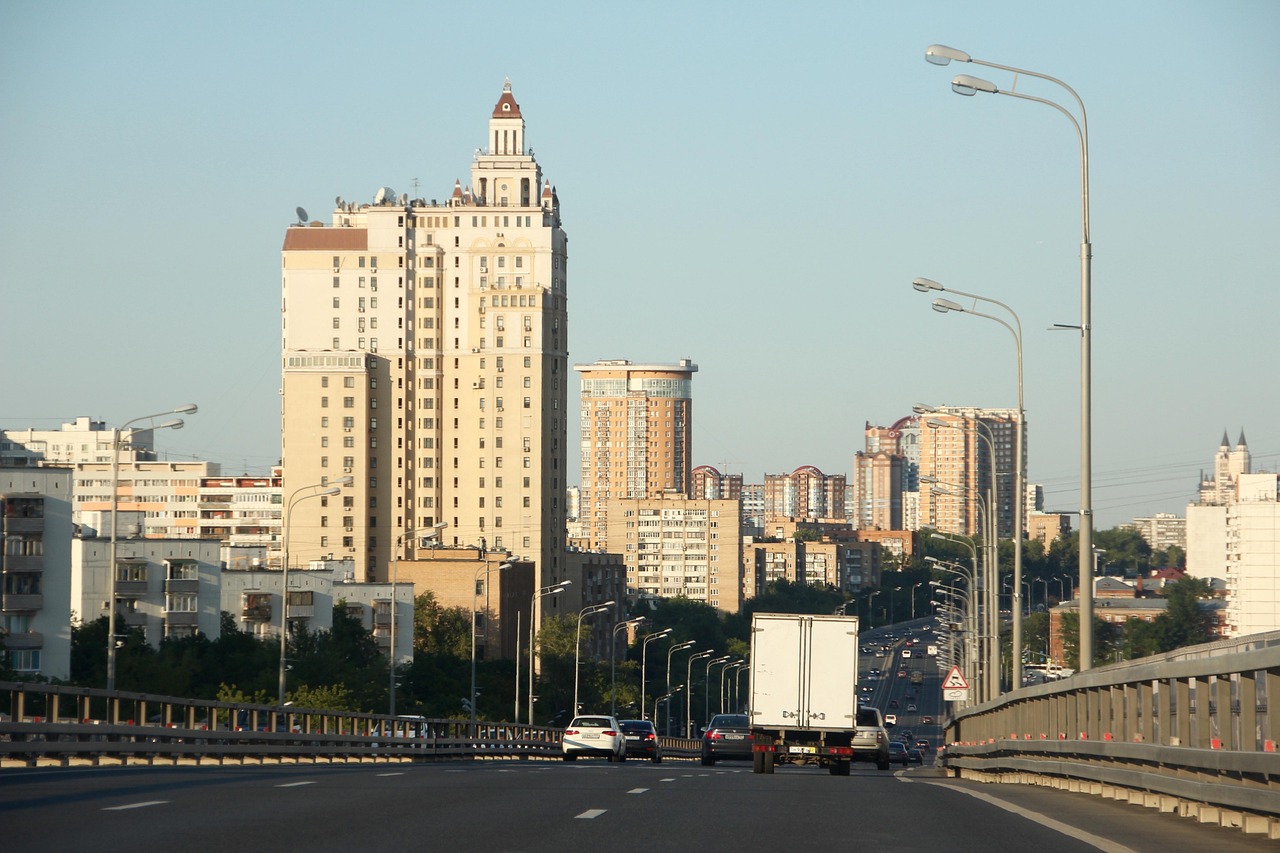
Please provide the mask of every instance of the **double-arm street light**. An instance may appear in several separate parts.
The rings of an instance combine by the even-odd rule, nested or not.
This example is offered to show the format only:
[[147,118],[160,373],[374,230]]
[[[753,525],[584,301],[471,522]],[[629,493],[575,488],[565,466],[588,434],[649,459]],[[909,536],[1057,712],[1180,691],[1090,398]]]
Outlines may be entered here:
[[615,606],[613,599],[599,604],[586,607],[579,612],[576,630],[575,643],[574,698],[572,716],[577,716],[579,712],[579,676],[581,641],[580,637],[583,619],[587,616],[605,612]]
[[[935,44],[926,48],[925,57],[931,64],[946,65],[953,61],[970,63],[1014,73],[1013,88],[1004,91],[989,81],[963,74],[953,78],[952,88],[957,94],[972,96],[979,92],[1004,95],[1049,106],[1065,116],[1075,129],[1080,149],[1081,213],[1080,284],[1080,321],[1078,327],[1062,325],[1058,328],[1078,328],[1081,336],[1081,462],[1079,557],[1078,568],[1081,584],[1079,616],[1080,622],[1080,671],[1091,669],[1093,656],[1093,592],[1091,584],[1091,552],[1093,545],[1092,478],[1091,467],[1091,258],[1088,127],[1085,107],[1079,95],[1064,81],[1042,73],[977,59],[962,50]],[[1019,75],[1033,77],[1055,84],[1068,92],[1078,109],[1078,115],[1054,101],[1015,91]]]
[[694,661],[700,659],[708,658],[717,653],[713,648],[705,651],[696,653],[691,656],[688,661],[686,683],[690,687],[686,692],[686,738],[693,738],[692,701],[692,666]]
[[668,725],[670,721],[670,707],[669,700],[679,692],[685,689],[685,685],[679,685],[662,696],[655,699],[654,706],[653,720],[656,730],[658,719],[658,707],[664,701],[668,702]]
[[327,483],[322,483],[305,486],[294,492],[286,506],[282,529],[281,623],[279,649],[278,700],[280,705],[285,705],[286,687],[288,622],[289,594],[288,586],[290,531],[290,518],[294,507],[303,500],[333,496],[341,493],[340,486],[352,483],[354,478],[349,476]]
[[996,299],[945,287],[936,281],[924,278],[918,278],[913,281],[913,288],[921,292],[947,292],[979,302],[993,304],[1003,309],[1014,320],[1012,325],[1001,317],[978,311],[973,307],[967,308],[950,300],[938,298],[933,301],[933,308],[941,313],[963,313],[997,322],[1011,333],[1015,342],[1017,387],[1017,430],[1015,438],[1015,476],[1013,510],[1013,552],[1014,600],[1012,604],[1012,646],[1015,651],[1013,655],[1012,683],[1015,687],[1021,684],[1021,656],[1019,651],[1022,641],[1022,609],[1019,602],[1023,560],[1024,512],[1026,483],[1024,379],[1023,374],[1023,337],[1019,316],[1010,306]]
[[[696,640],[689,640],[687,641],[673,645],[668,649],[667,658],[666,681],[666,688],[669,694],[672,690],[671,683],[671,677],[672,657],[676,652],[691,648],[696,644]],[[670,708],[668,708],[668,726],[667,733],[670,734],[671,717]]]
[[[397,539],[391,562],[391,593],[389,671],[389,716],[396,716],[397,678],[396,643],[397,629],[397,596],[398,556],[403,543],[419,531],[411,529],[403,532]],[[448,522],[440,522],[431,526],[421,537],[424,542],[431,539],[438,539],[441,530],[448,526]]]
[[640,713],[643,716],[645,708],[647,665],[647,647],[649,643],[663,637],[669,636],[672,632],[672,628],[666,628],[659,631],[646,635],[642,640],[642,669],[640,683],[641,690]]
[[[195,414],[198,410],[197,404],[185,404],[171,410],[132,419],[113,431],[111,447],[112,453],[111,480],[111,524],[108,563],[108,598],[109,604],[108,623],[106,690],[114,690],[116,681],[116,652],[117,646],[116,625],[116,594],[118,522],[119,502],[118,496],[119,488],[120,455],[124,445],[122,434],[126,428],[133,424],[170,414]],[[158,429],[181,429],[184,425],[183,419],[175,419],[147,428],[152,432]]]
[[624,620],[614,625],[611,635],[610,644],[611,684],[611,715],[616,716],[616,650],[617,634],[630,626],[637,625],[644,621],[644,617],[637,617],[632,619]]
[[528,689],[527,704],[528,716],[526,721],[530,724],[534,723],[533,708],[535,699],[534,695],[535,673],[535,644],[537,621],[535,614],[537,602],[541,597],[553,595],[561,592],[572,583],[572,579],[561,581],[555,584],[544,587],[536,591],[531,598],[530,617]]
[[[477,639],[477,608],[476,604],[481,575],[484,575],[486,603],[489,599],[489,574],[495,571],[502,571],[512,568],[512,563],[504,562],[496,566],[489,566],[487,562],[477,569],[472,587],[473,591],[471,614],[471,645],[469,705],[470,715],[470,721],[473,734],[477,719]],[[486,643],[488,638],[489,608],[486,604]]]
[[747,666],[747,662],[743,660],[739,660],[729,664],[722,669],[721,678],[721,696],[720,713],[731,713],[732,709],[729,706],[729,701],[726,683],[726,677],[730,671],[734,671],[736,680],[736,672]]
[[716,665],[727,664],[736,660],[732,655],[726,655],[708,662],[706,676],[704,696],[704,723],[709,723],[711,717],[710,702],[710,692],[711,688],[710,675],[710,668]]

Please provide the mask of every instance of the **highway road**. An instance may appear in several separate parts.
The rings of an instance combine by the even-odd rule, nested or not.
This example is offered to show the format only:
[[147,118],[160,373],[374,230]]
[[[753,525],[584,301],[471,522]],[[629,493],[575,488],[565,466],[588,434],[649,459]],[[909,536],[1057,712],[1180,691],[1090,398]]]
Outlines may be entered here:
[[950,780],[931,766],[882,773],[860,764],[847,779],[814,769],[785,767],[770,776],[753,774],[747,762],[724,762],[711,769],[686,761],[611,763],[581,759],[571,764],[553,761],[483,761],[410,765],[207,767],[21,770],[0,772],[0,844],[6,852],[87,849],[95,851],[354,851],[389,850],[549,851],[778,850],[964,851],[969,850],[1104,851],[1274,851],[1274,843],[1097,798],[1014,785],[987,786]]

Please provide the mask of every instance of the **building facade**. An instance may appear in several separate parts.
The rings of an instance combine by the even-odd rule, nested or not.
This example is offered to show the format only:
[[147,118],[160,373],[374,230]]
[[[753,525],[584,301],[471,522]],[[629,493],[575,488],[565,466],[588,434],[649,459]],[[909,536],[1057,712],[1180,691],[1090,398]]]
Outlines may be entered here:
[[[921,419],[919,473],[921,484],[919,494],[919,524],[942,532],[970,537],[981,536],[984,512],[994,513],[998,538],[1011,538],[1014,526],[1014,502],[1023,496],[1016,496],[1012,487],[1016,470],[1016,435],[1018,424],[1016,409],[988,409],[957,407],[940,407]],[[994,507],[989,506],[994,473],[996,485]]]
[[[552,583],[563,575],[567,454],[567,236],[561,226],[559,201],[526,143],[524,119],[507,83],[490,116],[486,147],[475,152],[468,187],[456,181],[452,196],[440,203],[380,189],[371,203],[337,202],[330,222],[289,227],[282,251],[283,501],[290,558],[305,561],[324,555],[353,560],[357,581],[387,580],[391,558],[400,559],[420,541],[415,532],[439,528],[442,544],[510,551],[535,564],[540,583]],[[333,498],[304,499],[349,476]]]
[[689,494],[692,465],[692,378],[698,367],[686,358],[674,364],[635,363],[625,360],[606,360],[574,366],[581,375],[581,517],[586,523],[589,547],[602,548],[609,524],[608,509],[615,501],[657,497],[663,493]]
[[846,476],[842,474],[828,475],[813,466],[802,466],[787,474],[765,474],[764,491],[764,527],[766,536],[773,536],[772,530],[781,523],[791,519],[845,519]]

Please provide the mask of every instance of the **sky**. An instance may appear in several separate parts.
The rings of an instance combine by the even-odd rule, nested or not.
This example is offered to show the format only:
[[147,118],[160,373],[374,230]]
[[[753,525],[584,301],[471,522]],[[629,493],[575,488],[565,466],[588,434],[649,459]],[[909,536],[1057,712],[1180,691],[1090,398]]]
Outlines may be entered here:
[[[1224,434],[1247,437],[1255,471],[1280,469],[1280,384],[1276,380],[1276,245],[1280,226],[1280,92],[1274,59],[1280,4],[1269,0],[1202,2],[793,2],[599,3],[75,2],[0,1],[0,193],[9,205],[0,240],[0,427],[49,429],[82,415],[114,425],[193,401],[201,407],[182,430],[156,433],[168,459],[220,461],[225,473],[264,472],[280,458],[280,246],[298,207],[327,222],[336,196],[367,203],[380,187],[444,200],[486,140],[487,119],[508,78],[527,124],[526,140],[558,194],[570,247],[569,360],[695,361],[693,460],[755,481],[805,465],[848,475],[866,423],[889,426],[917,405],[1016,406],[1016,359],[1012,335],[985,318],[935,312],[910,282],[920,276],[1006,303],[1021,319],[1030,482],[1043,484],[1047,510],[1080,507],[1080,332],[1050,326],[1080,326],[1081,157],[1075,129],[1051,106],[1007,96],[952,94],[950,78],[966,72],[1013,90],[1013,74],[974,64],[928,65],[924,48],[945,43],[990,63],[1042,72],[1070,84],[1088,109],[1092,288],[1093,504],[1099,529],[1157,512],[1183,513]],[[1014,91],[1073,107],[1067,90],[1021,75]]]

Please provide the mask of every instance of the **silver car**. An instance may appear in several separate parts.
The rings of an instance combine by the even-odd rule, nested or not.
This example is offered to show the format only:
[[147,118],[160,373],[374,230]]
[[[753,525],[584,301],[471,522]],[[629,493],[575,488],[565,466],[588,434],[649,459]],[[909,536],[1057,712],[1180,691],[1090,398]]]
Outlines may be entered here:
[[573,761],[579,756],[602,756],[607,758],[609,762],[622,762],[626,760],[626,743],[625,734],[619,721],[613,716],[585,715],[574,718],[565,730],[562,739],[562,752],[564,761]]

